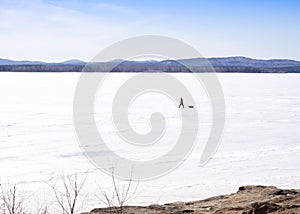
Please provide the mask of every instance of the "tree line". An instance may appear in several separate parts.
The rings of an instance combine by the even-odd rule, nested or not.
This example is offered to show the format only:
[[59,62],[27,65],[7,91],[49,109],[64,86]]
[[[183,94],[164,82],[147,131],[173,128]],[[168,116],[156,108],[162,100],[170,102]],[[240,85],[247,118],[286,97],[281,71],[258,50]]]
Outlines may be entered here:
[[213,67],[193,66],[188,68],[182,65],[176,65],[146,64],[121,64],[114,67],[108,64],[104,63],[100,64],[90,65],[86,67],[83,65],[74,65],[52,64],[28,65],[0,65],[0,72],[82,72],[84,68],[84,70],[90,72],[161,72],[180,73],[197,72],[204,73],[209,72],[232,73],[300,73],[300,66],[292,67],[268,68],[262,68],[242,66],[217,66]]

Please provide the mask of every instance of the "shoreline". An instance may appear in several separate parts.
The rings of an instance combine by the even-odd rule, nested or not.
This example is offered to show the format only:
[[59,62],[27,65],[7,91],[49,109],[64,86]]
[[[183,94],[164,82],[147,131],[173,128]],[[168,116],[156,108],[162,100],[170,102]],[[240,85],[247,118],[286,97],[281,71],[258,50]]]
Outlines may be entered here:
[[250,186],[243,186],[239,187],[236,193],[216,196],[201,200],[186,202],[179,202],[167,203],[162,205],[154,204],[147,206],[131,206],[117,207],[95,208],[89,212],[85,212],[81,214],[94,214],[117,213],[147,214],[179,214],[188,213],[219,214],[223,213],[238,214],[261,214],[265,213],[280,214],[300,213],[300,189],[280,189],[274,186],[248,185]]

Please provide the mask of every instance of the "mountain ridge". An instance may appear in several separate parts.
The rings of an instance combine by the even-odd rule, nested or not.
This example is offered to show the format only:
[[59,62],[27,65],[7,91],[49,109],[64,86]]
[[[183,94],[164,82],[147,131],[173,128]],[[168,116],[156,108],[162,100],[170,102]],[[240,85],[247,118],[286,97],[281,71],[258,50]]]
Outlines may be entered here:
[[[200,58],[187,58],[175,60],[166,60],[158,61],[154,60],[136,61],[123,60],[119,59],[106,62],[98,62],[101,63],[111,63],[120,62],[128,64],[156,64],[156,63],[160,64],[169,65],[181,63],[187,65],[196,66],[206,64],[208,62],[213,66],[238,66],[261,67],[283,67],[296,66],[300,66],[300,61],[288,59],[257,59],[241,56],[234,56],[230,57],[222,57]],[[71,59],[61,62],[45,62],[39,61],[19,60],[15,60],[0,58],[0,65],[32,65],[45,64],[49,64],[78,65],[82,65],[88,63],[84,61],[76,59]]]
[[[157,61],[153,60],[137,61],[130,61],[117,59],[115,60],[104,62],[95,62],[89,63],[75,59],[71,59],[66,61],[60,62],[47,63],[38,61],[15,61],[7,59],[0,59],[0,72],[80,72],[86,67],[85,71],[94,72],[170,72],[174,73],[197,72],[212,72],[214,71],[222,73],[300,73],[300,61],[285,59],[270,59],[266,60],[249,58],[238,56],[236,57],[217,57],[205,59],[206,58],[192,58],[173,60],[168,59],[168,60]],[[85,67],[86,63],[90,66]]]

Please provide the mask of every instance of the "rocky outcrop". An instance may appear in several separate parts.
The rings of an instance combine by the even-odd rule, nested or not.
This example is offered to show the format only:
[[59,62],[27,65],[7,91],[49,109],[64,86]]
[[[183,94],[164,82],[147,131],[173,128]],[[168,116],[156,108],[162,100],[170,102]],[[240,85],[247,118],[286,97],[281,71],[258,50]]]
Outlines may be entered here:
[[[148,206],[127,206],[123,208],[123,213],[138,214],[183,214],[187,213],[200,214],[253,214],[262,214],[266,213],[279,214],[285,214],[300,213],[300,190],[295,190],[279,189],[273,186],[241,186],[236,194],[224,195],[213,197],[203,200],[188,202],[178,202],[161,205],[156,204]],[[120,213],[119,208],[116,207],[112,208],[97,208],[86,214],[118,213]]]

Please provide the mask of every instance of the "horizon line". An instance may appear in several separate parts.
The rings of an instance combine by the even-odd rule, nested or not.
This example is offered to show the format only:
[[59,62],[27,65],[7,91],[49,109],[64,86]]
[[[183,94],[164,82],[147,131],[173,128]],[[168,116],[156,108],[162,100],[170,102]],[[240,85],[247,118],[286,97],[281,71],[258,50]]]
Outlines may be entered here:
[[[79,61],[83,63],[87,63],[92,62],[92,60],[84,61],[86,60],[75,58],[69,58],[65,60],[61,61],[56,61],[40,60],[24,59],[20,59],[4,58],[0,57],[0,60],[5,60],[17,62],[22,62],[22,61],[26,62],[47,63],[49,64],[54,63],[64,63],[70,61]],[[231,56],[215,56],[203,57],[201,58],[208,59],[216,59],[221,58],[219,59],[234,58],[243,58],[255,60],[262,60],[266,61],[271,60],[288,60],[300,62],[300,59],[284,58],[267,58],[263,57],[263,58],[252,57],[240,55],[233,55]],[[175,60],[196,59],[198,58],[195,58],[191,57],[191,58],[169,59],[159,60],[155,59],[135,60],[117,59],[113,59],[109,61],[98,61],[101,62],[110,62],[115,60],[126,61],[135,61],[139,62],[148,61],[156,61],[158,62],[168,60]]]

